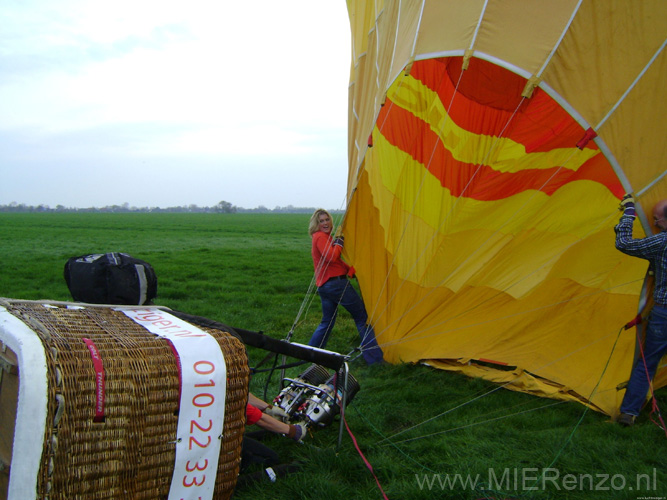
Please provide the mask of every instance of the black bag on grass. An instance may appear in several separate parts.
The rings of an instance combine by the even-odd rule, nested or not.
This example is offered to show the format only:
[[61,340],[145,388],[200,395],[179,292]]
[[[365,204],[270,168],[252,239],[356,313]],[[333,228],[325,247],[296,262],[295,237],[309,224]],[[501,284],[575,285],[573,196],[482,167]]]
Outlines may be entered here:
[[143,305],[151,302],[157,296],[157,278],[152,266],[148,263],[124,253],[107,253],[105,254],[94,254],[69,258],[65,265],[64,272],[65,280],[72,296],[75,301],[98,304],[131,305]]

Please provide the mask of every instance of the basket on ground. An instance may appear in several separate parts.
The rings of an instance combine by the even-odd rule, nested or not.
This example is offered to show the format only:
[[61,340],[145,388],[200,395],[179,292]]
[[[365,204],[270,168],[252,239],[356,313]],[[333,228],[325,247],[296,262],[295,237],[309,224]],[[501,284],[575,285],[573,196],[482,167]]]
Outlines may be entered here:
[[[231,333],[207,327],[196,327],[157,307],[137,306],[132,308],[84,304],[35,302],[0,299],[0,349],[4,360],[0,365],[0,419],[0,498],[97,499],[167,499],[173,487],[189,492],[210,489],[209,499],[230,498],[237,480],[244,427],[249,372],[244,344]],[[208,361],[190,363],[173,338],[152,332],[132,317],[139,310],[162,330],[197,332],[219,346],[225,367],[219,388],[212,377],[213,364]],[[224,410],[224,418],[220,417],[221,433],[213,434],[218,416],[209,414],[215,400]],[[200,449],[203,453],[215,448],[216,460],[192,458],[186,454]],[[186,380],[188,370],[201,378],[194,386],[198,392],[193,396]]]

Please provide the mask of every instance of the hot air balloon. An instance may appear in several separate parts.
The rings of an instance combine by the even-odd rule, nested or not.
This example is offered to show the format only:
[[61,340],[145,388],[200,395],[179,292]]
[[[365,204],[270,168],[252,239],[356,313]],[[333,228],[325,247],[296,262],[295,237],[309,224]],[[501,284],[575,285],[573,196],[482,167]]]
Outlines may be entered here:
[[[636,328],[624,329],[650,302],[646,261],[624,255],[613,247],[620,200],[626,192],[633,192],[640,205],[634,237],[652,233],[646,215],[657,201],[667,197],[667,140],[667,102],[663,89],[667,76],[667,4],[663,1],[584,1],[538,2],[522,0],[418,1],[347,1],[352,37],[352,64],[349,90],[348,203],[344,226],[347,259],[354,264],[368,312],[388,362],[422,362],[503,383],[508,388],[559,399],[576,400],[609,415],[616,416],[636,353]],[[656,388],[667,383],[665,367],[655,377]]]

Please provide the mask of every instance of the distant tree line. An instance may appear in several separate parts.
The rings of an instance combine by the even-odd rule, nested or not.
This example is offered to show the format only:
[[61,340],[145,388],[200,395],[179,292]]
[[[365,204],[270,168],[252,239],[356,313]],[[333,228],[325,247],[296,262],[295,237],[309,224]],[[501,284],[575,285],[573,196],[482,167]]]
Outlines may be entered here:
[[[163,208],[159,207],[139,207],[131,206],[127,203],[102,207],[79,208],[73,207],[66,207],[60,204],[53,208],[47,205],[42,204],[35,206],[13,202],[6,205],[0,205],[0,212],[45,212],[68,213],[313,213],[316,207],[295,207],[291,205],[284,207],[276,206],[273,210],[261,205],[255,208],[249,209],[235,206],[229,202],[223,200],[211,207],[201,207],[195,204]],[[341,213],[337,210],[330,210],[331,213]]]

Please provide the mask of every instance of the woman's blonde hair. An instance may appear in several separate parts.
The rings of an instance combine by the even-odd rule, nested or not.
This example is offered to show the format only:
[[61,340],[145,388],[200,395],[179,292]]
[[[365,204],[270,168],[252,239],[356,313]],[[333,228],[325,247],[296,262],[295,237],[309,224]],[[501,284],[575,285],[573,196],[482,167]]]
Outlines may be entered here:
[[311,217],[309,223],[308,231],[311,238],[313,234],[318,231],[319,227],[319,217],[324,214],[325,214],[329,217],[333,225],[333,220],[331,216],[327,210],[319,208],[315,211]]

